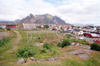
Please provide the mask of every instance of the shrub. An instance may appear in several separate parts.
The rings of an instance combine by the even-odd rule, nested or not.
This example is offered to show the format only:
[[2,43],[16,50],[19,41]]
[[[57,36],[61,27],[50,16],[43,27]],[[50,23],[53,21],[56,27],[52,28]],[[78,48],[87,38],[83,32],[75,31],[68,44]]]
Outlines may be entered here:
[[61,26],[61,30],[64,31],[64,30]]
[[95,42],[96,43],[91,44],[91,49],[93,50],[100,51],[100,44],[99,44]]
[[0,46],[2,46],[9,42],[10,42],[10,38],[2,38],[4,39],[0,40]]
[[44,25],[45,28],[49,28],[49,25]]
[[70,34],[66,34],[64,35],[68,38],[72,37],[72,35]]
[[52,55],[54,55],[58,53],[58,50],[54,50],[52,53]]
[[51,49],[50,44],[46,42],[43,46],[43,48],[45,48],[49,50]]
[[46,48],[42,48],[44,49],[39,52],[43,53],[47,53],[47,49]]
[[38,39],[41,39],[39,36]]
[[57,29],[55,28],[51,29],[55,31]]
[[41,26],[37,26],[36,28],[41,28]]
[[62,46],[62,48],[66,46],[72,45],[71,44],[71,42],[69,40],[63,39]]
[[60,41],[57,45],[58,47],[62,47],[62,43]]
[[3,29],[1,26],[0,29]]
[[71,42],[69,40],[63,39],[62,44],[60,41],[57,46],[59,47],[63,47],[61,48],[71,45]]
[[12,29],[8,28],[6,29],[9,31]]
[[37,47],[33,45],[27,45],[29,46],[20,47],[17,52],[17,54],[16,52],[17,57],[25,57],[34,56],[37,52],[38,47]]

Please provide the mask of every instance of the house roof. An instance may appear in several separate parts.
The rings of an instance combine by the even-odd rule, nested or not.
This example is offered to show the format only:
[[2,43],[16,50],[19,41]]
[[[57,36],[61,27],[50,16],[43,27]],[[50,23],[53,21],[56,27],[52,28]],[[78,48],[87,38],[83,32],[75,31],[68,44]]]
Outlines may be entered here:
[[74,29],[74,31],[78,32],[82,30],[79,29]]

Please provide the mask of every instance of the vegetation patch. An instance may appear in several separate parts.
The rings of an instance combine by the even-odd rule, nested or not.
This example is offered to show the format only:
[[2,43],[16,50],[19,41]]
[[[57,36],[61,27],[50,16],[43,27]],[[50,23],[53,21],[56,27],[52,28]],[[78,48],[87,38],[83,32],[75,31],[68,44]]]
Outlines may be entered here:
[[8,28],[6,29],[9,31],[12,29]]
[[38,47],[33,45],[27,45],[29,46],[20,47],[17,52],[17,54],[16,52],[17,57],[26,57],[33,56],[37,53]]
[[72,35],[70,34],[66,34],[64,35],[68,38],[72,37]]
[[63,39],[63,41],[58,43],[57,47],[58,46],[59,47],[63,47],[61,48],[71,45],[71,42],[69,40]]
[[49,50],[51,49],[51,48],[50,44],[46,42],[45,44],[44,42],[43,48],[45,48]]
[[2,38],[4,39],[0,40],[0,47],[5,45],[6,43],[10,42],[10,38]]
[[100,44],[99,44],[95,42],[96,43],[91,44],[91,49],[93,50],[100,51]]

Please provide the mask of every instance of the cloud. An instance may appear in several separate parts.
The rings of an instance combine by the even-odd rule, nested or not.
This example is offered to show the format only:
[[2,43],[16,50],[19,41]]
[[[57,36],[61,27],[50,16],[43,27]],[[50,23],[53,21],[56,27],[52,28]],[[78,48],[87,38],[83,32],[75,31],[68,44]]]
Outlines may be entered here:
[[68,23],[75,24],[75,23],[86,24],[91,24],[100,25],[99,20],[100,22],[100,6],[99,8],[100,4],[99,5],[100,1],[100,0],[1,0],[0,3],[0,20],[12,20],[21,19],[25,17],[31,13],[35,15],[38,14],[44,14],[48,13],[52,15],[55,15],[60,17]]

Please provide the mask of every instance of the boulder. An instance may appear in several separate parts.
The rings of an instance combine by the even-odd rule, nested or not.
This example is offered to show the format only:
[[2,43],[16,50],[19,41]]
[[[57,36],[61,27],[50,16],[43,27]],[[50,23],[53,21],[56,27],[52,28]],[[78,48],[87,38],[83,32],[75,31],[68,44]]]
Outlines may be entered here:
[[75,45],[74,41],[73,43],[72,41],[71,45]]
[[34,61],[36,59],[34,57],[30,57],[30,60]]
[[23,58],[17,61],[19,63],[26,63],[26,59],[25,61]]

